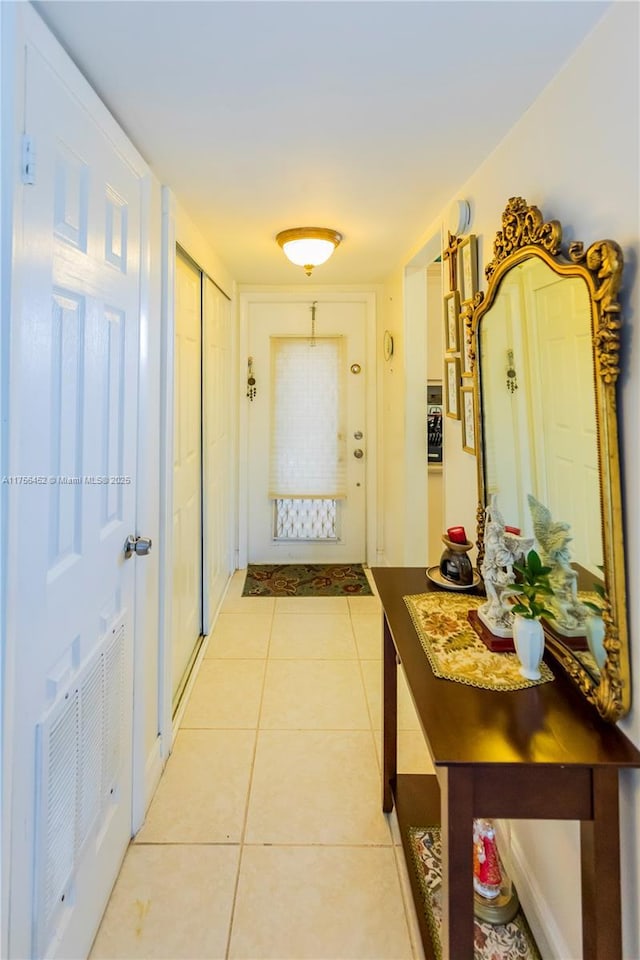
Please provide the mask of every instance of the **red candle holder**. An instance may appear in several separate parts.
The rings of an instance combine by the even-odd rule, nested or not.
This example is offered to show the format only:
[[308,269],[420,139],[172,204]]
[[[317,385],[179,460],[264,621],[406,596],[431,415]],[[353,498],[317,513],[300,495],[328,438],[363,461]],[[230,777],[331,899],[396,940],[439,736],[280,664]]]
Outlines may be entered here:
[[447,529],[447,537],[451,542],[463,544],[467,543],[467,539],[465,530],[463,526],[455,526]]

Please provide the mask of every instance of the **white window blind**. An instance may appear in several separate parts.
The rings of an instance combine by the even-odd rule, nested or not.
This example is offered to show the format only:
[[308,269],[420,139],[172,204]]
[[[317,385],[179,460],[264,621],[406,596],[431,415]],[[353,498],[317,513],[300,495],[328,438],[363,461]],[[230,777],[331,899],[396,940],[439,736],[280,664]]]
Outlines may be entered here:
[[342,357],[344,341],[339,337],[316,338],[313,342],[306,338],[271,338],[271,417],[269,498],[324,498],[341,499],[346,496],[345,367]]

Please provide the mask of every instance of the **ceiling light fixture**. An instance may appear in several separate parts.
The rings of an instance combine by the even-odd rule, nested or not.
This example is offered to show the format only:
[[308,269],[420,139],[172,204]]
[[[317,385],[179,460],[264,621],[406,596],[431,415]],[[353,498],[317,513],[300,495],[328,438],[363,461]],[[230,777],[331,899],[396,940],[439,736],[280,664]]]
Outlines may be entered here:
[[342,240],[342,235],[333,229],[318,227],[299,227],[282,231],[276,235],[276,240],[289,260],[296,265],[303,267],[307,275],[310,276],[313,268],[327,261]]

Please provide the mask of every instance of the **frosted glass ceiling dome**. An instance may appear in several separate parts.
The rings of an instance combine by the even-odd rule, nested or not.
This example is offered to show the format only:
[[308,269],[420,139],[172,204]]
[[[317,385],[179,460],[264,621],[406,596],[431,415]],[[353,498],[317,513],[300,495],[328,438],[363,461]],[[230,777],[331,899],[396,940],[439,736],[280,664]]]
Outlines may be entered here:
[[313,268],[327,261],[330,257],[342,239],[342,235],[333,229],[313,227],[300,227],[284,230],[277,234],[276,240],[289,260],[296,265],[303,267],[309,277]]

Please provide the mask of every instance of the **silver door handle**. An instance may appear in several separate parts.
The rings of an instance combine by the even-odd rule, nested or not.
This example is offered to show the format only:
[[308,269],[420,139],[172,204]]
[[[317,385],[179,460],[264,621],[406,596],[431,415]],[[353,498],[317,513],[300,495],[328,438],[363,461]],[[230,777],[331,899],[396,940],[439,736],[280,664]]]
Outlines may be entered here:
[[356,448],[353,452],[354,457],[357,459],[362,459],[364,455],[363,450],[359,448]]
[[143,537],[137,537],[133,535],[129,535],[125,543],[124,553],[126,558],[131,557],[134,553],[139,556],[147,556],[151,550],[152,546],[152,542],[151,538]]

